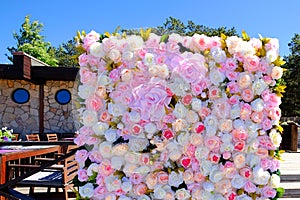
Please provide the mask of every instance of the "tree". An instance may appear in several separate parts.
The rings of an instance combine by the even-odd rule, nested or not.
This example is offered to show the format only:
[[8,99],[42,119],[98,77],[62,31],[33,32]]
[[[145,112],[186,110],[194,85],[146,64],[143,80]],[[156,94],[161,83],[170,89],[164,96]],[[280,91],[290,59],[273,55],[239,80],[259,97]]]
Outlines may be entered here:
[[282,103],[280,107],[281,107],[283,116],[300,116],[300,98],[299,100],[300,94],[300,34],[295,34],[290,43],[288,44],[290,48],[289,48],[291,53],[286,58],[285,56],[286,63],[282,67],[288,70],[287,71],[284,75],[283,78],[285,80],[287,88],[283,98],[282,99]]
[[[25,19],[24,23],[22,24],[21,28],[18,33],[14,32],[13,35],[14,39],[16,39],[17,43],[17,47],[9,47],[7,48],[8,50],[11,54],[15,52],[22,51],[42,61],[51,66],[57,66],[57,61],[55,57],[55,52],[52,47],[50,43],[45,41],[45,37],[39,34],[43,31],[43,24],[36,21],[30,22],[30,16],[26,16]],[[6,55],[10,61],[13,61],[13,57],[6,54]]]
[[[168,34],[173,33],[177,33],[181,35],[186,35],[191,36],[196,33],[200,34],[204,34],[210,36],[220,36],[221,34],[222,33],[228,36],[238,35],[236,29],[233,27],[229,29],[225,27],[214,28],[210,28],[206,26],[202,25],[198,25],[193,22],[193,21],[189,20],[187,24],[185,24],[180,20],[172,17],[168,17],[162,26],[159,26],[151,28],[153,33],[160,35]],[[127,34],[139,34],[139,30],[133,29],[128,30],[123,28],[122,32],[124,32]]]
[[57,48],[55,50],[55,56],[58,61],[58,66],[71,67],[77,67],[79,66],[78,61],[78,57],[81,53],[79,49],[77,47],[75,38],[72,39],[67,42],[62,44]]

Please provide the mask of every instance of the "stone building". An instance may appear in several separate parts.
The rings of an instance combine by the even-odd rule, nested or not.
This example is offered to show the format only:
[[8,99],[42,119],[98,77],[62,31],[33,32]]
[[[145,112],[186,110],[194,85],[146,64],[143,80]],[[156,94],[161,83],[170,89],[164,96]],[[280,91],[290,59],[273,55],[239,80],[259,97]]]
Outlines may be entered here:
[[7,127],[14,130],[15,133],[20,133],[21,139],[25,139],[25,134],[34,133],[39,133],[41,138],[45,140],[45,133],[57,133],[59,137],[64,137],[68,136],[76,131],[76,120],[74,116],[75,111],[72,99],[76,91],[75,80],[79,68],[55,67],[51,67],[27,54],[22,52],[16,52],[13,56],[13,65],[4,64],[0,64],[0,127]]

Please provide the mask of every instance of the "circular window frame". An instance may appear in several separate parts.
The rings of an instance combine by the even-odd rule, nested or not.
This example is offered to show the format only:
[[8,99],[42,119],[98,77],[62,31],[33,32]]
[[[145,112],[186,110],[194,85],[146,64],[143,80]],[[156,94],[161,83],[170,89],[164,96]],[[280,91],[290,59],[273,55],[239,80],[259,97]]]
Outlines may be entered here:
[[[16,89],[12,92],[11,97],[13,101],[14,102],[18,104],[23,104],[27,103],[30,99],[30,94],[28,90],[23,88],[18,88]],[[25,93],[27,96],[26,100],[24,97],[24,100],[20,101],[21,100],[17,98],[19,97],[16,98],[16,93],[18,93],[19,92],[25,92]],[[18,94],[21,95],[23,94]]]
[[[71,92],[69,90],[65,89],[61,89],[57,91],[55,95],[55,98],[56,102],[60,104],[60,105],[64,105],[68,104],[71,100],[72,96],[71,98]],[[61,93],[62,92],[67,92],[67,93],[69,96],[69,100],[67,101],[61,102],[63,101],[59,100],[59,93]]]

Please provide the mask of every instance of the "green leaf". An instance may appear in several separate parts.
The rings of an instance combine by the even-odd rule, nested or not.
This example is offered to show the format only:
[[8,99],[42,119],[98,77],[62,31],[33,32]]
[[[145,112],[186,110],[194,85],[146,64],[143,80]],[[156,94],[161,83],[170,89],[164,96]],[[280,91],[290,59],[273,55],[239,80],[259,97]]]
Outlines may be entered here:
[[276,196],[276,197],[281,198],[284,194],[285,191],[284,188],[280,187],[278,188],[276,188],[277,193]]

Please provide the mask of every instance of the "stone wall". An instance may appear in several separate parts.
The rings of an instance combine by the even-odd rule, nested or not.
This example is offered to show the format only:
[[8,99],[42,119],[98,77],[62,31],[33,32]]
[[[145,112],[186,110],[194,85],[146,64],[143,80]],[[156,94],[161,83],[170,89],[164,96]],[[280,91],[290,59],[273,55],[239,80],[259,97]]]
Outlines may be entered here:
[[[14,130],[15,133],[20,133],[24,134],[28,133],[37,132],[39,131],[39,122],[38,118],[39,108],[39,86],[24,80],[6,80],[0,79],[0,127],[4,126]],[[13,101],[11,97],[13,91],[18,88],[23,88],[29,91],[30,95],[30,100],[26,103],[22,104],[18,104]]]
[[[40,86],[24,80],[12,80],[0,79],[0,127],[4,126],[14,130],[15,133],[21,133],[21,138],[25,140],[25,134],[39,132],[39,88]],[[55,95],[58,90],[63,89],[67,89],[73,94],[74,81],[47,81],[44,87],[44,132],[67,133],[74,133],[76,130],[74,123],[73,116],[72,101],[65,105],[62,105],[56,102]],[[13,101],[11,97],[13,91],[18,88],[23,88],[28,90],[30,94],[30,100],[26,103],[22,104],[18,104]]]
[[72,100],[68,104],[64,105],[59,104],[56,100],[55,97],[56,92],[61,89],[66,89],[73,93],[74,82],[72,81],[47,81],[45,86],[44,87],[45,96],[44,97],[44,128],[45,132],[50,132],[65,133],[72,132],[74,133],[75,131],[72,108]]

